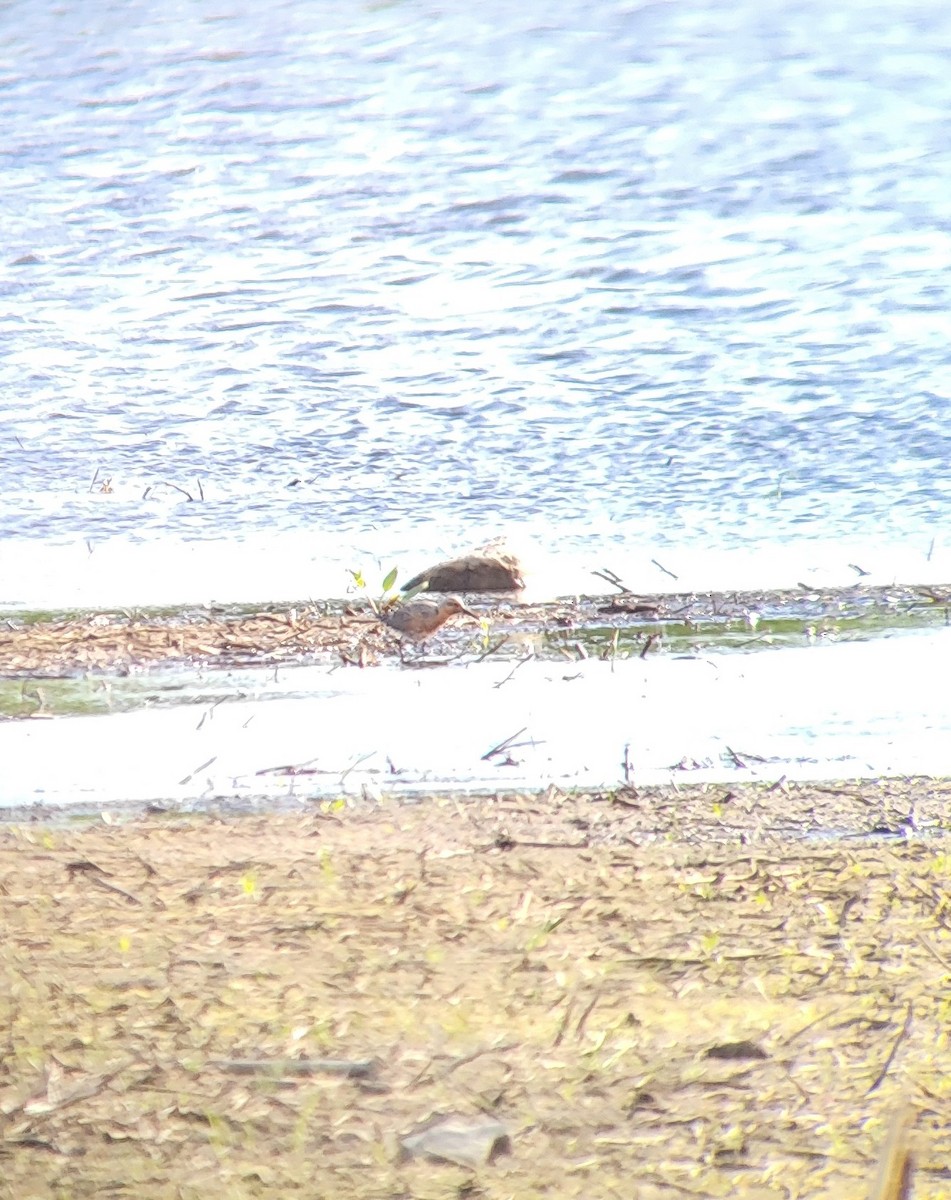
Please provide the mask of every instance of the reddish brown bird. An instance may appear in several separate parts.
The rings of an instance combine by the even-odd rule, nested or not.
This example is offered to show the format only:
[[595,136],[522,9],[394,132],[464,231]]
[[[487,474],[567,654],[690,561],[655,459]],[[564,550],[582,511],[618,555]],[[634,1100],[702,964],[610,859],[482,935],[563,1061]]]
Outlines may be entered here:
[[427,599],[416,599],[400,605],[388,611],[381,613],[381,619],[391,628],[415,641],[421,641],[428,637],[443,625],[448,619],[457,614],[463,614],[479,619],[477,614],[468,608],[458,597],[448,596],[441,600]]

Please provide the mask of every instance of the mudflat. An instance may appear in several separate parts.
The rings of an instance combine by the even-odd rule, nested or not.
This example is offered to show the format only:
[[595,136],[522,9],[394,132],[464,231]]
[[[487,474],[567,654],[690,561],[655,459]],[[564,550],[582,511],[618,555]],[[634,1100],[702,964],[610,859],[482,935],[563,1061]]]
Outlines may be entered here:
[[[0,1151],[6,1194],[19,1197],[447,1197],[870,1197],[946,1197],[951,1189],[951,855],[948,781],[914,780],[628,790],[599,794],[518,794],[302,805],[299,812],[261,815],[130,813],[79,823],[33,812],[0,829],[0,899],[5,917],[0,966],[5,1050],[0,1068]],[[834,839],[801,836],[816,826],[840,832]],[[430,1142],[410,1140],[430,1123]]]
[[[643,653],[703,646],[746,649],[811,643],[824,638],[866,637],[883,632],[944,626],[951,620],[951,590],[909,586],[875,587],[858,585],[848,588],[775,591],[576,597],[536,605],[485,596],[465,599],[482,617],[482,627],[468,619],[439,631],[434,640],[435,655],[448,662],[462,656],[521,655],[529,644],[533,654],[552,658]],[[382,623],[366,600],[351,604],[331,601],[248,609],[232,608],[66,613],[17,613],[0,622],[0,678],[71,676],[88,672],[127,672],[161,664],[204,667],[271,666],[313,661],[366,667],[399,654],[400,639]]]

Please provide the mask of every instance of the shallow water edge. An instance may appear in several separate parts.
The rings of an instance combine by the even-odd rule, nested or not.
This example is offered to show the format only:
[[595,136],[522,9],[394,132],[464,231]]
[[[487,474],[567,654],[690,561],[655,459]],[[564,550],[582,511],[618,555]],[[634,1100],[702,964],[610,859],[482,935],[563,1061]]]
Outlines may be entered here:
[[485,832],[484,848],[509,849],[550,844],[579,849],[592,845],[718,844],[824,839],[907,841],[951,836],[951,778],[896,777],[818,781],[695,783],[620,787],[595,791],[557,789],[481,792],[438,791],[399,795],[366,788],[359,794],[311,800],[263,797],[220,797],[213,800],[172,803],[129,801],[112,803],[106,808],[86,802],[46,805],[41,802],[0,808],[0,824],[85,827],[127,824],[133,837],[145,825],[173,828],[207,821],[255,821],[272,816],[282,821],[305,817],[340,824],[375,825],[401,813],[419,809],[418,821],[449,808]]
[[938,591],[853,589],[828,593],[595,598],[539,607],[492,600],[474,617],[460,617],[420,647],[408,647],[366,607],[148,617],[107,613],[58,622],[25,620],[0,634],[0,649],[15,666],[1,685],[0,805],[46,804],[290,805],[366,794],[408,797],[436,792],[581,791],[695,783],[951,775],[951,705],[944,684],[951,648],[944,595]]
[[[443,663],[523,656],[527,649],[536,659],[625,658],[661,652],[750,651],[828,642],[862,640],[903,632],[945,627],[951,623],[951,586],[860,586],[812,589],[804,585],[795,589],[742,591],[635,594],[619,588],[617,594],[568,597],[546,603],[527,603],[517,596],[464,595],[477,620],[448,623],[430,643],[436,653],[409,658],[411,662]],[[362,597],[352,600],[257,606],[248,605],[104,610],[21,611],[7,616],[0,631],[0,678],[77,678],[87,673],[124,675],[154,666],[233,668],[307,664],[314,662],[366,666],[398,659],[406,663],[401,640],[380,624],[377,602]]]

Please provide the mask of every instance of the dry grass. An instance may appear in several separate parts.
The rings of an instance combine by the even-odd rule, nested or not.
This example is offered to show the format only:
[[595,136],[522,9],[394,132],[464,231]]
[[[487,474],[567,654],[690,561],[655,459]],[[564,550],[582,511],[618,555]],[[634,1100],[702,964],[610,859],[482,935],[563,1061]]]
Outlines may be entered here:
[[269,610],[250,614],[216,615],[197,613],[168,617],[112,613],[12,624],[0,631],[0,675],[71,674],[86,670],[118,670],[163,662],[216,664],[293,662],[315,654],[330,654],[359,665],[373,661],[387,641],[386,632],[372,613],[329,613],[307,606]]
[[[237,819],[137,819],[121,825],[23,825],[0,832],[0,901],[3,905],[0,1172],[9,1196],[32,1197],[388,1197],[868,1197],[887,1135],[905,1102],[914,1114],[914,1200],[948,1196],[951,1158],[951,858],[946,841],[807,844],[772,840],[699,845],[626,836],[627,809],[598,797],[493,798]],[[512,1152],[476,1170],[422,1160],[400,1161],[399,1138],[435,1112],[489,1113],[506,1122]],[[372,1077],[292,1073],[280,1059],[375,1060]],[[278,1063],[275,1070],[236,1075],[227,1064],[236,1059]]]

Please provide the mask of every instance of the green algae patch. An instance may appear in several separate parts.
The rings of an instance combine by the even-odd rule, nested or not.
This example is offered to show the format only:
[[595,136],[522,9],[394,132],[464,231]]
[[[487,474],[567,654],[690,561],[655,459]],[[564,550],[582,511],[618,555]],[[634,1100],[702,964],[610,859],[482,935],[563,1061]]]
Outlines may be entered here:
[[136,676],[81,675],[60,677],[0,679],[0,715],[12,718],[104,714],[151,706],[156,694],[156,683],[152,677]]
[[[910,1110],[915,1200],[947,1196],[950,1141],[951,854],[944,839],[791,844],[754,831],[716,845],[644,833],[635,811],[663,795],[568,796],[544,793],[358,807],[330,803],[294,815],[148,819],[83,826],[27,824],[0,830],[0,890],[4,913],[0,1001],[6,1048],[0,1068],[0,1153],[10,1194],[21,1196],[250,1197],[538,1196],[867,1197],[895,1113]],[[486,1121],[502,1131],[493,1153],[468,1163],[406,1151],[421,1126]],[[667,803],[710,807],[710,798],[667,790]],[[869,785],[869,805],[878,804],[883,786]]]

